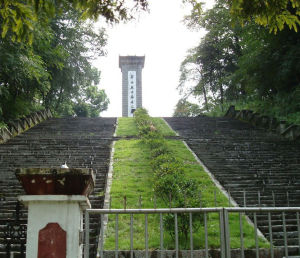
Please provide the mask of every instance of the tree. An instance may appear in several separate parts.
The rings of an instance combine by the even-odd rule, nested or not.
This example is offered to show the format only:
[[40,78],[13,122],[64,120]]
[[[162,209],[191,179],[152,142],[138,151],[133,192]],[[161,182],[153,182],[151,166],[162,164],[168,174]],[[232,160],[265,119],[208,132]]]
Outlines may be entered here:
[[[182,64],[182,75],[179,90],[191,92],[195,95],[203,95],[205,89],[206,95],[213,100],[207,100],[210,109],[210,113],[219,111],[216,103],[222,103],[226,105],[235,104],[242,108],[250,108],[258,112],[299,123],[300,107],[300,73],[299,61],[300,49],[300,34],[296,32],[297,28],[291,29],[286,26],[273,25],[260,23],[254,19],[247,20],[242,27],[235,23],[235,19],[232,9],[239,5],[234,6],[235,0],[231,0],[232,6],[222,0],[218,0],[214,8],[203,13],[199,17],[192,14],[186,17],[188,26],[192,28],[205,28],[207,33],[198,46],[189,51],[188,55]],[[248,10],[250,15],[251,8],[257,8],[257,16],[262,11],[263,15],[270,15],[263,7],[276,10],[277,5],[267,6],[268,3],[273,3],[273,1],[251,1],[241,0],[239,8],[241,12]],[[275,1],[282,9],[287,8],[298,17],[297,11],[293,10],[298,8],[297,1]],[[269,33],[272,26],[278,26],[276,33]],[[256,6],[260,3],[263,5],[261,10]],[[279,14],[273,11],[274,17]],[[194,79],[193,85],[189,82]],[[289,3],[285,5],[280,2]],[[273,27],[273,31],[277,29]]]
[[[180,90],[181,95],[184,95],[183,100],[187,98],[191,95],[198,96],[203,94],[205,109],[209,112],[208,103],[207,88],[208,86],[203,79],[204,76],[202,70],[202,65],[198,59],[198,47],[191,49],[187,52],[189,53],[181,64],[180,69],[180,78],[178,87],[176,88]],[[181,99],[177,105],[182,101]]]
[[279,31],[283,30],[287,26],[297,32],[300,21],[299,17],[300,13],[300,0],[269,0],[265,1],[255,0],[230,0],[231,8],[231,13],[233,17],[237,19],[243,24],[245,24],[253,19],[257,24],[264,26],[268,28],[270,32],[274,32],[275,34]]
[[267,113],[273,116],[284,116],[300,111],[300,93],[299,89],[300,81],[300,66],[299,62],[300,48],[300,34],[286,28],[276,34],[271,34],[264,28],[254,25],[248,25],[244,30],[241,42],[242,48],[242,54],[238,61],[238,68],[231,76],[233,84],[238,85],[243,84],[246,94],[246,99],[242,100],[248,103],[253,102],[255,105],[250,106],[260,112]]
[[87,100],[90,115],[94,115],[107,108],[108,100],[104,92],[95,88],[99,82],[100,72],[91,65],[91,61],[95,55],[104,55],[106,51],[102,50],[106,43],[106,37],[103,30],[95,32],[91,24],[80,19],[81,14],[67,7],[63,14],[57,15],[47,23],[47,26],[43,25],[35,24],[34,38],[35,38],[31,46],[23,42],[12,42],[10,38],[14,35],[9,31],[6,37],[0,39],[0,57],[2,63],[0,67],[0,109],[1,119],[6,121],[27,114],[31,111],[45,107],[50,108],[58,115],[75,115],[75,107],[80,101]]
[[202,113],[200,108],[197,104],[191,103],[184,99],[180,99],[176,105],[176,107],[173,116],[176,117],[194,117],[201,114]]
[[34,33],[34,29],[37,22],[44,24],[50,19],[50,20],[56,15],[60,15],[64,9],[69,8],[77,11],[81,13],[81,17],[85,19],[88,18],[95,20],[100,16],[104,17],[108,22],[115,23],[124,20],[128,20],[133,18],[133,11],[140,9],[144,10],[147,9],[147,0],[119,0],[115,1],[111,0],[105,1],[92,0],[88,1],[82,0],[55,0],[57,1],[49,0],[2,0],[0,3],[0,24],[2,39],[6,36],[9,31],[12,35],[11,39],[21,41],[32,43]]
[[232,73],[237,69],[237,61],[241,53],[240,38],[241,29],[240,26],[233,26],[229,11],[229,7],[226,2],[219,0],[212,9],[203,13],[198,21],[193,14],[186,17],[187,24],[193,28],[198,26],[207,30],[207,34],[202,39],[199,45],[189,51],[187,56],[182,63],[180,68],[181,74],[179,88],[183,93],[187,87],[189,92],[196,96],[203,95],[205,110],[209,111],[209,100],[220,103],[222,108],[226,98],[232,98],[234,94],[242,94],[244,90],[237,91],[232,89],[235,87],[232,83],[231,78]]
[[104,91],[105,90],[100,90],[95,86],[90,86],[85,89],[84,90],[83,94],[73,103],[73,109],[76,116],[91,117],[98,117],[100,113],[101,112],[107,109],[109,102],[109,101]]

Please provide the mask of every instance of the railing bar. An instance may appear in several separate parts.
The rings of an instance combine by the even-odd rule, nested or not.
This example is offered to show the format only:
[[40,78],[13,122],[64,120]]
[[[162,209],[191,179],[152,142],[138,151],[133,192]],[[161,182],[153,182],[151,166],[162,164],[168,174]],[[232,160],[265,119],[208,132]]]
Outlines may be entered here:
[[130,257],[133,258],[133,214],[130,214]]
[[239,213],[239,217],[240,233],[240,240],[241,254],[241,258],[244,258],[245,257],[244,252],[244,243],[243,228],[242,213]]
[[271,214],[272,213],[268,212],[268,221],[269,233],[270,249],[271,254],[271,258],[274,258],[273,242],[272,229],[272,227]]
[[226,249],[226,258],[230,258],[231,257],[230,240],[230,231],[229,218],[229,214],[227,210],[224,210],[224,215],[225,223],[224,221],[225,229],[225,233]]
[[[96,214],[117,214],[115,213],[122,214],[144,214],[149,213],[147,214],[164,213],[187,213],[212,212],[210,213],[216,212],[220,212],[223,208],[219,207],[216,207],[212,208],[174,208],[168,209],[170,208],[154,209],[125,209],[127,210],[121,209],[89,209],[85,210],[89,213]],[[257,212],[279,212],[283,211],[290,212],[300,212],[300,207],[225,207],[224,209],[229,211],[230,212],[248,212],[252,213]]]
[[86,210],[85,215],[85,241],[84,256],[85,258],[89,258],[89,230],[90,232],[89,227],[89,214]]
[[104,231],[103,218],[104,214],[101,214],[100,218],[101,220],[101,227],[100,242],[100,257],[102,258],[104,257],[103,252],[104,235]]
[[160,250],[161,248],[160,252],[161,250],[160,254],[162,254],[159,256],[163,257],[163,248],[164,250],[163,243],[163,216],[161,212],[160,214]]
[[259,249],[258,242],[257,227],[257,219],[256,212],[254,212],[254,228],[255,240],[256,254],[256,258],[259,258]]
[[226,258],[225,248],[225,244],[224,227],[224,209],[223,209],[219,211],[219,216],[220,232],[220,238],[221,254],[221,258]]
[[192,223],[193,225],[192,220],[192,213],[189,213],[189,219],[190,235],[190,257],[193,258],[193,230]]
[[246,207],[246,191],[244,189],[243,193],[244,203],[244,207]]
[[115,258],[118,258],[118,214],[116,214],[115,219]]
[[178,239],[178,222],[177,213],[175,213],[175,242],[176,254],[176,258],[178,258],[179,254]]
[[145,214],[145,248],[146,256],[144,257],[148,258],[148,214]]
[[207,214],[208,213],[204,212],[204,222],[205,238],[205,258],[208,258],[208,237],[207,222]]
[[288,249],[287,236],[286,225],[285,212],[282,212],[283,225],[284,235],[284,243],[285,257],[288,257]]
[[297,212],[296,215],[297,221],[298,235],[298,251],[300,255],[300,225],[299,216],[299,212]]
[[230,212],[244,212],[257,213],[270,212],[283,212],[281,211],[290,212],[300,212],[300,207],[245,207],[247,208],[241,207],[229,207],[231,208],[225,207],[224,209]]

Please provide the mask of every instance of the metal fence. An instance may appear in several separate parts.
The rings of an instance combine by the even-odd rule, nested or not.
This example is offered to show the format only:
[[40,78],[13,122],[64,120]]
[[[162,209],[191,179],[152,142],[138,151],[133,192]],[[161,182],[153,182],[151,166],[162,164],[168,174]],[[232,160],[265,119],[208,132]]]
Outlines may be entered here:
[[[208,217],[212,214],[218,214],[218,236],[220,244],[218,250],[220,257],[224,258],[228,258],[232,256],[245,258],[244,257],[287,257],[290,255],[299,255],[300,245],[300,222],[299,217],[300,207],[263,207],[259,208],[247,207],[230,207],[226,208],[218,207],[213,208],[179,208],[145,209],[88,209],[85,213],[85,235],[84,258],[89,258],[89,234],[90,230],[89,219],[90,214],[100,214],[101,226],[99,241],[98,255],[106,258],[108,251],[104,249],[105,233],[105,224],[108,216],[110,221],[114,221],[115,249],[108,252],[113,253],[115,257],[119,257],[120,252],[125,249],[119,250],[119,233],[122,229],[119,224],[119,215],[124,214],[128,216],[128,221],[130,228],[128,237],[129,241],[128,251],[128,257],[134,257],[134,231],[135,227],[134,220],[135,216],[144,216],[144,238],[145,244],[143,252],[143,256],[147,258],[151,256],[153,249],[149,249],[148,216],[154,215],[159,217],[158,221],[159,225],[160,242],[155,251],[162,257],[166,257],[167,251],[164,246],[164,239],[165,229],[163,217],[172,214],[174,223],[174,257],[183,256],[180,249],[178,219],[182,214],[186,214],[188,219],[187,224],[189,236],[189,244],[185,253],[187,257],[191,257],[198,256],[194,247],[195,232],[193,232],[193,221],[197,214],[201,214],[201,220],[203,220],[204,236],[204,246],[201,257],[209,257],[210,247],[208,229]],[[230,218],[235,213],[236,222],[238,224],[239,246],[232,249],[231,240],[232,240]],[[252,228],[253,234],[254,247],[249,251],[245,246],[245,235],[244,233],[245,223]],[[260,248],[260,242],[262,239],[267,243],[264,249]],[[275,246],[275,235],[280,238]],[[265,228],[263,234],[257,227]],[[280,226],[282,232],[277,233]],[[238,255],[233,255],[233,252],[238,253]],[[289,232],[292,227],[293,233]]]

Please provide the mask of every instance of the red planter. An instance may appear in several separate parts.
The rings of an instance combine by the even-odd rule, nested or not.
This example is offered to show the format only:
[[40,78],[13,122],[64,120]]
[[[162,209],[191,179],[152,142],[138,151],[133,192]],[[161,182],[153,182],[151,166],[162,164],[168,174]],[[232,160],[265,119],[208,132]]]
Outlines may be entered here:
[[88,196],[93,190],[95,181],[95,177],[92,169],[74,168],[22,168],[16,170],[16,176],[22,185],[27,195],[83,195]]

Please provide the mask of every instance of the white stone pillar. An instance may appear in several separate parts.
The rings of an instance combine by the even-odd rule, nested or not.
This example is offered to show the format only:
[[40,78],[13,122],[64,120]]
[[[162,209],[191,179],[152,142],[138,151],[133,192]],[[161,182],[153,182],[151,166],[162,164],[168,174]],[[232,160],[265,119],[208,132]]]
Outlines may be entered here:
[[24,195],[19,197],[19,200],[25,204],[28,208],[27,240],[26,245],[26,258],[34,258],[38,257],[39,241],[39,234],[40,230],[45,228],[50,223],[57,223],[66,233],[66,258],[82,258],[83,236],[83,214],[84,210],[91,207],[90,203],[87,197],[82,195]]

